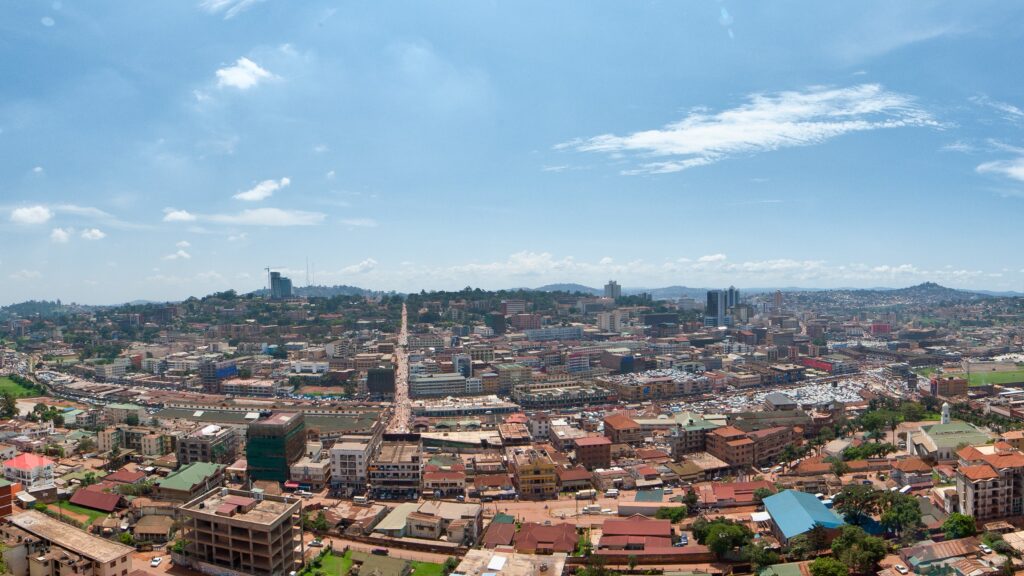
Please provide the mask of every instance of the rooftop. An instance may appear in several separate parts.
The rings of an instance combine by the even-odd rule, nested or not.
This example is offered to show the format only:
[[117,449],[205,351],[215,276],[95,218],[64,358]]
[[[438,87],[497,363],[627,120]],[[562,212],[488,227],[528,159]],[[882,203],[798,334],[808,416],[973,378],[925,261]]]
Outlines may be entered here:
[[79,529],[33,510],[11,516],[9,520],[14,525],[43,539],[77,554],[101,563],[111,562],[132,553],[134,549],[124,545],[93,536]]
[[164,489],[182,491],[190,491],[192,487],[200,484],[208,478],[214,475],[224,468],[224,465],[202,462],[196,462],[180,469],[166,477],[156,481],[157,486]]
[[813,495],[792,490],[787,490],[763,499],[764,507],[787,539],[806,532],[819,523],[826,528],[838,528],[846,523]]
[[532,576],[545,573],[555,575],[561,574],[565,566],[566,553],[557,553],[550,555],[536,555],[492,550],[472,550],[468,551],[459,564],[453,574],[464,576],[482,576],[486,574],[496,576]]
[[254,499],[255,493],[223,489],[215,489],[185,504],[181,509],[195,513],[214,514],[225,519],[229,518],[233,521],[240,521],[263,526],[270,526],[275,524],[283,518],[291,516],[293,512],[297,512],[298,500],[291,500],[281,497],[265,496],[260,500]]

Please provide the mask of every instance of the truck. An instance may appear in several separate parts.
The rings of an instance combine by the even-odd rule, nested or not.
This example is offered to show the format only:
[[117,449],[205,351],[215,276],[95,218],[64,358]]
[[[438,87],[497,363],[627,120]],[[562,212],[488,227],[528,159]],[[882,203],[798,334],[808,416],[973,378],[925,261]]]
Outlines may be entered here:
[[576,500],[590,500],[595,498],[597,494],[595,489],[587,489],[576,492]]

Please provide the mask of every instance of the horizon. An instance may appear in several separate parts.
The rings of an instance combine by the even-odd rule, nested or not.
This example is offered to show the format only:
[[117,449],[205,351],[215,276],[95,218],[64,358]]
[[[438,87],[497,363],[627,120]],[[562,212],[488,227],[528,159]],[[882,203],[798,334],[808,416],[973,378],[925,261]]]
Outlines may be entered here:
[[1015,218],[1024,206],[1024,93],[1013,71],[1024,31],[1024,7],[996,2],[837,6],[795,2],[773,6],[736,4],[730,0],[680,4],[566,2],[335,5],[318,1],[297,6],[274,0],[206,0],[162,5],[10,3],[0,8],[8,45],[7,78],[0,92],[0,303],[51,300],[86,302],[174,301],[230,289],[245,293],[265,288],[267,266],[304,285],[309,267],[314,284],[401,292],[575,283],[602,286],[610,277],[639,288],[656,286],[860,289],[933,283],[969,291],[1020,292],[1024,276],[1015,248],[1024,238]]

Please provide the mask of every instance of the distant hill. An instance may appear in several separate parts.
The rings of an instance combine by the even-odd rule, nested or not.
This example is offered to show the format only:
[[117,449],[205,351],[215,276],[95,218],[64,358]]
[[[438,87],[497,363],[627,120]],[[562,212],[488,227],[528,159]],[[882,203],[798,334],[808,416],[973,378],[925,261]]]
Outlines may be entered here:
[[562,283],[560,284],[551,284],[542,286],[534,289],[535,291],[546,292],[566,292],[571,293],[580,292],[599,296],[603,294],[603,289],[594,288],[579,284],[571,283]]
[[[375,296],[385,294],[397,294],[393,292],[376,291],[348,285],[337,285],[333,286],[315,286],[293,287],[293,295],[299,297],[329,297],[342,295],[345,296]],[[257,296],[266,296],[268,292],[267,288],[262,288],[251,293]]]

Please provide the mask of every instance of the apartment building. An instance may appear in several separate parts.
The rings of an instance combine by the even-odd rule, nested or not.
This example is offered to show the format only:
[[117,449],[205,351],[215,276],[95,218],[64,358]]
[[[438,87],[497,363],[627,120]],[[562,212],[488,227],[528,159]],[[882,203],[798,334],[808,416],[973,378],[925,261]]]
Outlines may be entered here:
[[361,494],[365,492],[368,484],[368,469],[371,459],[380,443],[380,436],[365,438],[353,439],[343,438],[329,449],[329,459],[331,467],[331,483],[332,489],[352,494]]
[[551,457],[543,451],[533,448],[518,447],[509,449],[506,453],[508,467],[513,476],[514,483],[520,497],[526,499],[552,499],[557,498],[558,486],[557,467]]
[[958,452],[959,464],[956,475],[956,483],[960,512],[972,516],[979,522],[1024,514],[1024,453],[1005,446],[985,445],[965,447]]
[[384,434],[380,449],[370,461],[367,472],[371,496],[380,499],[409,499],[418,497],[422,482],[423,454],[421,436],[417,434]]
[[462,396],[467,394],[467,378],[459,373],[434,373],[432,374],[420,374],[410,375],[408,383],[410,398],[442,397],[449,396]]
[[508,394],[518,389],[529,387],[533,380],[533,373],[530,367],[515,363],[505,363],[494,366],[498,376],[498,392],[501,394]]
[[3,462],[4,479],[19,484],[29,492],[54,486],[54,476],[55,462],[45,457],[30,453],[24,453]]
[[330,459],[321,442],[308,442],[306,446],[306,454],[290,466],[289,475],[289,481],[285,487],[307,487],[318,492],[331,483],[332,468]]
[[237,459],[240,438],[238,431],[234,428],[210,424],[202,427],[197,430],[178,439],[177,448],[177,457],[179,465],[183,466],[198,462],[206,462],[230,465]]
[[640,425],[634,420],[627,415],[622,413],[616,413],[604,417],[604,435],[611,439],[612,443],[619,444],[639,444],[643,442],[643,435]]
[[785,446],[793,442],[794,438],[793,428],[780,426],[747,432],[732,426],[725,426],[708,432],[706,438],[706,448],[707,452],[734,467],[745,467],[769,462],[783,450]]
[[589,436],[574,439],[575,455],[577,463],[583,466],[588,470],[593,470],[597,468],[609,468],[611,461],[611,448],[612,442],[610,438],[603,436]]
[[146,420],[147,415],[145,409],[140,406],[132,404],[114,403],[103,406],[103,415],[106,422],[113,424],[129,424],[136,425]]
[[295,552],[301,541],[301,533],[298,528],[301,505],[298,499],[266,495],[257,490],[249,492],[217,488],[190,501],[178,510],[183,526],[183,538],[188,544],[182,556],[187,567],[208,573],[261,576],[285,576],[297,569],[301,560]]

